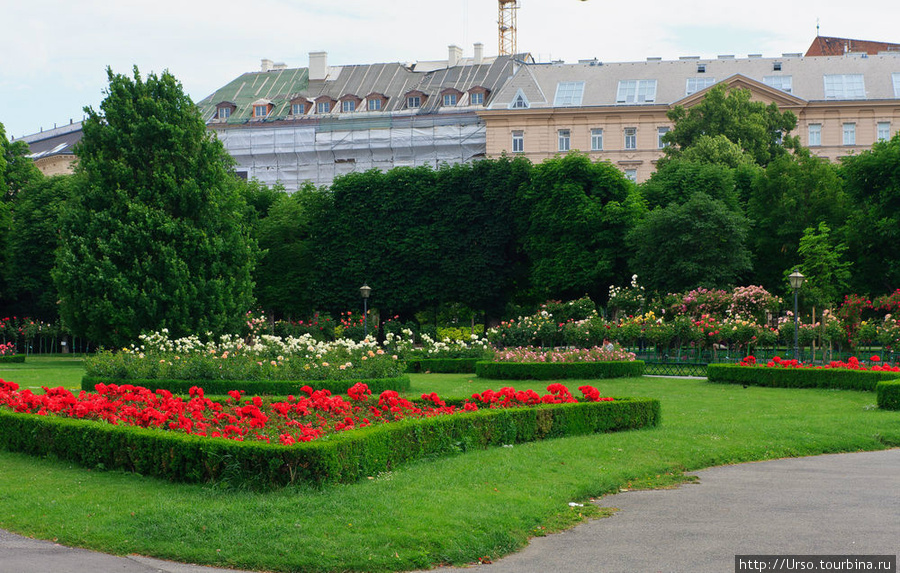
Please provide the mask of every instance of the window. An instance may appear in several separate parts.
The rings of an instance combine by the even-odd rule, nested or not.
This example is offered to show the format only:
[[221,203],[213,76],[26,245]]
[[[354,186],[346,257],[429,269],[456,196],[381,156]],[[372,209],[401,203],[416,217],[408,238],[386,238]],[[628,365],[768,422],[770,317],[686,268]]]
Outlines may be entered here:
[[330,102],[328,101],[317,102],[317,113],[323,114],[325,113],[329,113],[330,111]]
[[632,181],[636,182],[637,178],[637,170],[635,169],[626,169],[624,170],[625,176],[626,178]]
[[633,150],[637,148],[636,141],[636,127],[625,127],[624,130],[624,148],[627,150]]
[[524,131],[512,131],[512,152],[517,153],[524,152]]
[[230,116],[231,112],[231,108],[229,107],[222,107],[217,109],[217,118],[220,119],[228,119]]
[[265,118],[268,114],[268,105],[254,105],[254,117],[259,118]]
[[821,124],[809,124],[808,129],[808,146],[811,147],[817,146],[821,146]]
[[474,92],[470,94],[470,105],[483,105],[484,101],[484,94],[481,92]]
[[896,98],[900,98],[900,73],[892,73],[892,79],[894,95]]
[[637,103],[654,102],[656,93],[657,80],[622,80],[618,82],[617,103]]
[[669,145],[665,143],[663,139],[665,134],[669,132],[671,128],[667,126],[663,127],[658,127],[658,149],[662,149]]
[[527,99],[524,95],[520,88],[515,96],[509,106],[510,109],[525,109],[530,107]]
[[569,106],[580,106],[582,103],[584,84],[583,80],[573,82],[558,82],[554,103],[554,107]]
[[599,128],[591,129],[591,151],[599,151],[603,150],[603,129]]
[[443,97],[443,106],[455,106],[457,102],[457,94],[445,94]]
[[876,128],[876,141],[885,141],[890,139],[890,122],[878,122]]
[[367,102],[367,109],[370,111],[380,111],[382,108],[382,99],[368,99]]
[[792,76],[788,75],[783,75],[779,76],[764,76],[763,83],[769,86],[787,93],[792,93]]
[[843,145],[856,145],[856,123],[843,123]]
[[825,99],[865,99],[866,94],[863,74],[836,74],[824,76]]
[[421,105],[421,96],[409,96],[407,99],[407,108],[413,109],[414,108],[419,108]]
[[697,67],[697,73],[705,73],[706,71],[706,64],[698,64]]
[[558,130],[558,150],[562,152],[570,150],[570,130]]
[[697,78],[687,78],[685,95],[687,96],[700,91],[715,84],[715,78],[707,77],[701,77]]
[[341,111],[346,113],[355,111],[356,106],[356,102],[352,100],[344,100],[342,103]]
[[304,111],[303,109],[304,107],[302,103],[295,103],[291,105],[291,114],[294,115],[303,115]]
[[773,65],[773,71],[781,71],[782,69],[782,62],[774,62]]

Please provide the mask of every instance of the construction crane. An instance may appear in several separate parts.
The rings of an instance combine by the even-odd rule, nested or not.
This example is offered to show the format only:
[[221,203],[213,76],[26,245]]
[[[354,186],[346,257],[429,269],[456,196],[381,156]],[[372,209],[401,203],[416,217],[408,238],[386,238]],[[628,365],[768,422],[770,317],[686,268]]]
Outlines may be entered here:
[[[516,29],[516,13],[519,7],[517,0],[498,0],[498,51],[499,55],[513,55],[517,53]],[[583,2],[587,0],[579,0]]]

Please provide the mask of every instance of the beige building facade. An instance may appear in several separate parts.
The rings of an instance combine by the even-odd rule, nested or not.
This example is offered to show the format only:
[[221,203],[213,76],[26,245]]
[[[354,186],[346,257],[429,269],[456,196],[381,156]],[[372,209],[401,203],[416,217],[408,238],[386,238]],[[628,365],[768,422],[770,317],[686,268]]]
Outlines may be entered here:
[[900,131],[900,51],[874,55],[850,53],[831,57],[804,57],[799,54],[786,54],[779,58],[721,56],[715,59],[684,58],[673,61],[650,59],[644,62],[616,63],[587,62],[522,65],[495,97],[490,106],[479,113],[486,125],[486,156],[523,155],[536,164],[555,155],[578,151],[588,154],[593,160],[609,160],[636,182],[649,178],[663,154],[662,136],[673,127],[666,114],[673,106],[694,106],[713,85],[750,89],[752,100],[776,104],[782,111],[791,110],[799,119],[795,135],[816,154],[833,161],[870,148],[875,141],[889,138]]

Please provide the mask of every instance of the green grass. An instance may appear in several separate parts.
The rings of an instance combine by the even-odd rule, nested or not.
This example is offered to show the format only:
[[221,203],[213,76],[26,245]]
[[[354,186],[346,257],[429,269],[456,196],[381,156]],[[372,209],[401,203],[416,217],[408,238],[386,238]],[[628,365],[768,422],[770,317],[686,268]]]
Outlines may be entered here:
[[85,375],[81,356],[39,355],[29,355],[24,363],[13,364],[0,363],[0,379],[18,383],[22,389],[29,388],[33,391],[39,390],[41,386],[53,387],[62,386],[74,391],[80,388],[81,378]]
[[[604,514],[590,506],[572,507],[568,505],[624,488],[665,486],[682,481],[681,472],[736,462],[843,451],[874,450],[900,445],[900,413],[875,409],[875,394],[855,391],[779,389],[710,384],[702,380],[632,378],[589,382],[607,395],[655,397],[662,401],[662,424],[654,429],[560,439],[475,452],[416,463],[359,483],[318,489],[294,487],[266,494],[169,483],[117,472],[91,471],[56,461],[0,452],[0,527],[31,536],[118,554],[137,553],[162,558],[221,566],[278,571],[400,571],[448,563],[465,564],[487,557],[493,559],[522,547],[530,537],[569,527],[580,520]],[[413,394],[435,391],[440,395],[460,397],[506,385],[543,391],[547,383],[483,381],[466,374],[412,374]],[[578,380],[566,383],[577,395]]]

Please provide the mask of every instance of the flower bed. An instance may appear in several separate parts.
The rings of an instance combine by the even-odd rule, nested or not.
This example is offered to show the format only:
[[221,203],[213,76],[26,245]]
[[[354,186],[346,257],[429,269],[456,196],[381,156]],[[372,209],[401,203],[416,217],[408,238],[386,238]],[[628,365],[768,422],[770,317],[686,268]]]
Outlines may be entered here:
[[0,448],[39,455],[54,455],[90,467],[118,468],[177,481],[228,481],[264,488],[299,482],[347,482],[389,470],[406,461],[478,447],[597,432],[639,428],[659,423],[659,401],[627,398],[602,399],[596,389],[584,386],[585,402],[575,401],[563,385],[551,385],[546,396],[507,388],[474,396],[461,407],[447,406],[437,395],[423,395],[422,403],[413,403],[388,390],[375,399],[364,384],[354,385],[346,398],[308,389],[303,396],[267,403],[258,397],[249,399],[234,391],[226,404],[211,401],[196,387],[188,400],[130,385],[98,387],[96,394],[83,392],[77,397],[62,388],[48,389],[39,396],[12,383],[0,382]]
[[[131,379],[126,381],[130,384],[147,388],[151,390],[164,390],[177,394],[187,395],[193,386],[202,386],[208,395],[225,395],[232,390],[241,390],[251,395],[268,396],[283,396],[300,393],[304,386],[317,390],[327,390],[333,393],[345,393],[357,383],[364,382],[374,393],[389,390],[401,392],[409,390],[411,381],[407,375],[390,378],[348,379],[334,380],[302,380],[298,381],[284,380],[182,380],[156,379]],[[80,387],[86,391],[94,391],[98,385],[111,384],[122,384],[125,380],[92,376],[83,376]]]
[[493,379],[528,379],[543,380],[566,379],[597,379],[634,376],[643,376],[644,362],[635,360],[635,354],[618,349],[608,350],[598,347],[586,349],[545,350],[527,347],[521,348],[497,350],[492,361],[480,361],[476,363],[476,373],[479,377]]
[[900,378],[900,367],[878,364],[879,360],[872,360],[877,364],[869,367],[860,364],[857,358],[852,357],[846,362],[834,361],[826,365],[816,365],[804,364],[794,360],[786,360],[776,357],[764,364],[757,364],[752,355],[736,365],[728,364],[710,364],[707,368],[707,377],[710,382],[733,383],[774,387],[799,388],[829,388],[874,391],[880,381]]
[[422,359],[406,359],[407,372],[454,373],[476,373],[476,363],[481,359],[477,358],[424,358]]

